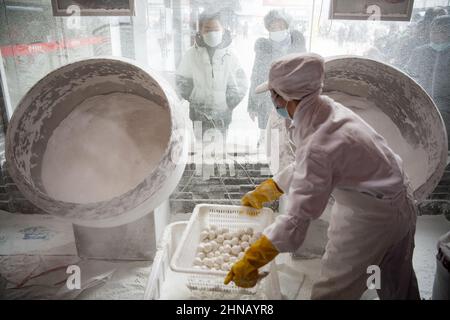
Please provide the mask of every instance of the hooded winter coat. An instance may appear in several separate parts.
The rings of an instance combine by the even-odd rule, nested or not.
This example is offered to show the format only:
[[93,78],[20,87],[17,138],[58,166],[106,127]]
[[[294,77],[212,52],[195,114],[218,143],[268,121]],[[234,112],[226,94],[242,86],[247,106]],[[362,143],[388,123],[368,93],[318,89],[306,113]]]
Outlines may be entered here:
[[248,88],[248,82],[244,71],[240,65],[236,54],[232,51],[231,46],[232,40],[229,32],[225,31],[223,35],[223,40],[221,44],[214,48],[209,47],[204,41],[200,34],[197,34],[194,45],[186,51],[176,72],[176,84],[179,95],[190,103],[190,117],[192,121],[202,121],[206,127],[213,127],[209,124],[212,122],[221,129],[226,129],[229,125],[231,121],[233,109],[243,100]]
[[248,109],[249,114],[256,113],[258,118],[258,125],[260,129],[265,129],[267,125],[268,119],[273,106],[269,93],[263,94],[255,94],[255,88],[259,85],[267,80],[271,64],[277,59],[287,54],[294,53],[300,53],[306,51],[304,35],[299,31],[295,30],[290,32],[290,36],[285,41],[278,43],[272,40],[265,38],[260,38],[256,41],[254,49],[255,51],[255,58],[251,78],[251,82],[248,105]]

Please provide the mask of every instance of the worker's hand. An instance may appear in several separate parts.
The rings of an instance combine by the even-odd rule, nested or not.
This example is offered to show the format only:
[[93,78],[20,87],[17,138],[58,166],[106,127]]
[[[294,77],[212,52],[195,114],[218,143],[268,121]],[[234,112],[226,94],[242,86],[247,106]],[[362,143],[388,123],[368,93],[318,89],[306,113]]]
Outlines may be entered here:
[[283,193],[281,189],[277,185],[273,179],[268,179],[255,188],[255,190],[248,192],[241,200],[241,204],[244,206],[249,206],[258,209],[262,209],[264,203],[273,201],[278,199]]
[[224,280],[224,284],[226,285],[233,281],[238,286],[244,288],[250,288],[255,286],[260,278],[265,277],[258,273],[258,269],[271,261],[278,255],[278,251],[267,237],[264,235],[254,243],[246,252],[243,258],[234,264]]

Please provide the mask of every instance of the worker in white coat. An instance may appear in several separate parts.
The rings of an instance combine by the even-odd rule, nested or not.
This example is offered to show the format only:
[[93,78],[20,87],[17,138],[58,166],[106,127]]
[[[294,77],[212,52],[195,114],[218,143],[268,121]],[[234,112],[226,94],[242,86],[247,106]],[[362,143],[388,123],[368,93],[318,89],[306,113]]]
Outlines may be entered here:
[[322,214],[331,195],[336,199],[332,209],[328,236],[329,240],[323,258],[320,278],[313,286],[311,299],[358,299],[372,282],[374,272],[379,272],[381,282],[377,291],[380,299],[419,299],[418,286],[412,263],[416,217],[416,208],[402,164],[401,158],[390,149],[385,139],[356,114],[344,106],[321,94],[324,75],[324,61],[319,55],[306,53],[285,56],[272,64],[268,82],[258,87],[257,92],[270,91],[276,109],[280,116],[291,119],[289,134],[296,147],[295,162],[279,173],[272,179],[267,180],[242,198],[243,205],[261,208],[264,203],[277,199],[285,192],[288,196],[287,212],[277,217],[276,221],[264,230],[262,237],[250,246],[242,259],[234,264],[225,280],[226,285],[233,280],[240,287],[253,287],[260,278],[258,269],[273,260],[278,253],[296,251],[303,242],[312,219],[316,219]]

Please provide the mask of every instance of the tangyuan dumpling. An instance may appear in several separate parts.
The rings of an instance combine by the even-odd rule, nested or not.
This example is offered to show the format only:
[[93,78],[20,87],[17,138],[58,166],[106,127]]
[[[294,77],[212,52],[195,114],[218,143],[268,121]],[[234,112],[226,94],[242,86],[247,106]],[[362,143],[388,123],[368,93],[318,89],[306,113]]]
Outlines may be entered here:
[[212,245],[209,243],[205,243],[203,246],[203,251],[207,253],[209,253],[212,249]]
[[194,259],[194,264],[195,266],[199,266],[203,265],[202,259],[201,259],[198,257]]
[[208,236],[210,240],[214,240],[216,237],[216,232],[212,230],[210,231],[209,232],[209,236]]
[[220,244],[224,242],[225,239],[223,235],[221,235],[221,234],[217,236],[216,241],[216,242]]
[[245,234],[241,236],[240,240],[246,242],[244,241],[249,242],[250,238],[250,236],[246,234]]
[[217,250],[217,249],[219,246],[217,242],[213,240],[213,241],[210,242],[210,244],[212,248],[212,250],[215,250],[213,251]]
[[224,239],[227,240],[231,240],[232,238],[232,234],[227,232],[228,233],[224,233]]
[[201,259],[203,259],[207,256],[206,255],[203,251],[199,251],[201,252],[198,252],[197,257]]
[[207,231],[202,231],[200,234],[200,240],[203,241],[209,237],[209,232]]
[[231,250],[232,254],[237,255],[242,251],[242,250],[241,246],[236,245],[232,247]]
[[225,245],[224,248],[224,253],[231,253],[232,249],[230,245]]
[[230,261],[230,255],[228,253],[224,253],[222,256],[224,262],[226,262]]
[[248,248],[249,247],[249,243],[245,241],[244,241],[240,244],[242,249],[244,250]]

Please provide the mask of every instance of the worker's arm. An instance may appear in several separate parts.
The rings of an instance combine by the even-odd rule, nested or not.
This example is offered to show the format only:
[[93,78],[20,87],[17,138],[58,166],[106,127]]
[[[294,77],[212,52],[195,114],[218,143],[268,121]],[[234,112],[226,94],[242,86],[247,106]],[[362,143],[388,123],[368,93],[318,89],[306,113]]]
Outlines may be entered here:
[[256,187],[255,190],[248,192],[241,200],[241,204],[244,206],[249,206],[258,209],[262,209],[264,204],[278,199],[283,194],[288,192],[290,183],[291,183],[293,173],[295,169],[295,163],[293,163],[287,167],[274,177],[266,180]]
[[181,61],[177,69],[176,74],[176,89],[179,96],[186,100],[190,102],[190,97],[192,93],[194,87],[193,76],[191,56],[191,51],[189,50],[184,56]]
[[245,96],[247,92],[248,88],[248,84],[247,77],[236,56],[233,55],[233,61],[231,65],[232,69],[232,73],[227,81],[226,95],[226,99],[227,105],[229,109],[234,109],[242,100]]
[[264,233],[274,246],[281,252],[291,252],[296,250],[304,241],[311,220],[318,218],[324,210],[327,204],[334,185],[333,176],[333,169],[331,163],[327,154],[317,148],[312,148],[305,154],[297,154],[295,168],[292,174],[288,197],[288,204],[287,213],[279,216],[274,223],[265,229]]
[[181,76],[177,75],[176,78],[176,84],[177,92],[179,96],[186,100],[190,102],[190,97],[193,90],[193,80],[192,78],[188,78]]
[[286,194],[288,194],[292,180],[293,175],[296,167],[296,163],[292,162],[291,164],[286,167],[281,171],[274,176],[273,179],[276,184],[281,191]]

